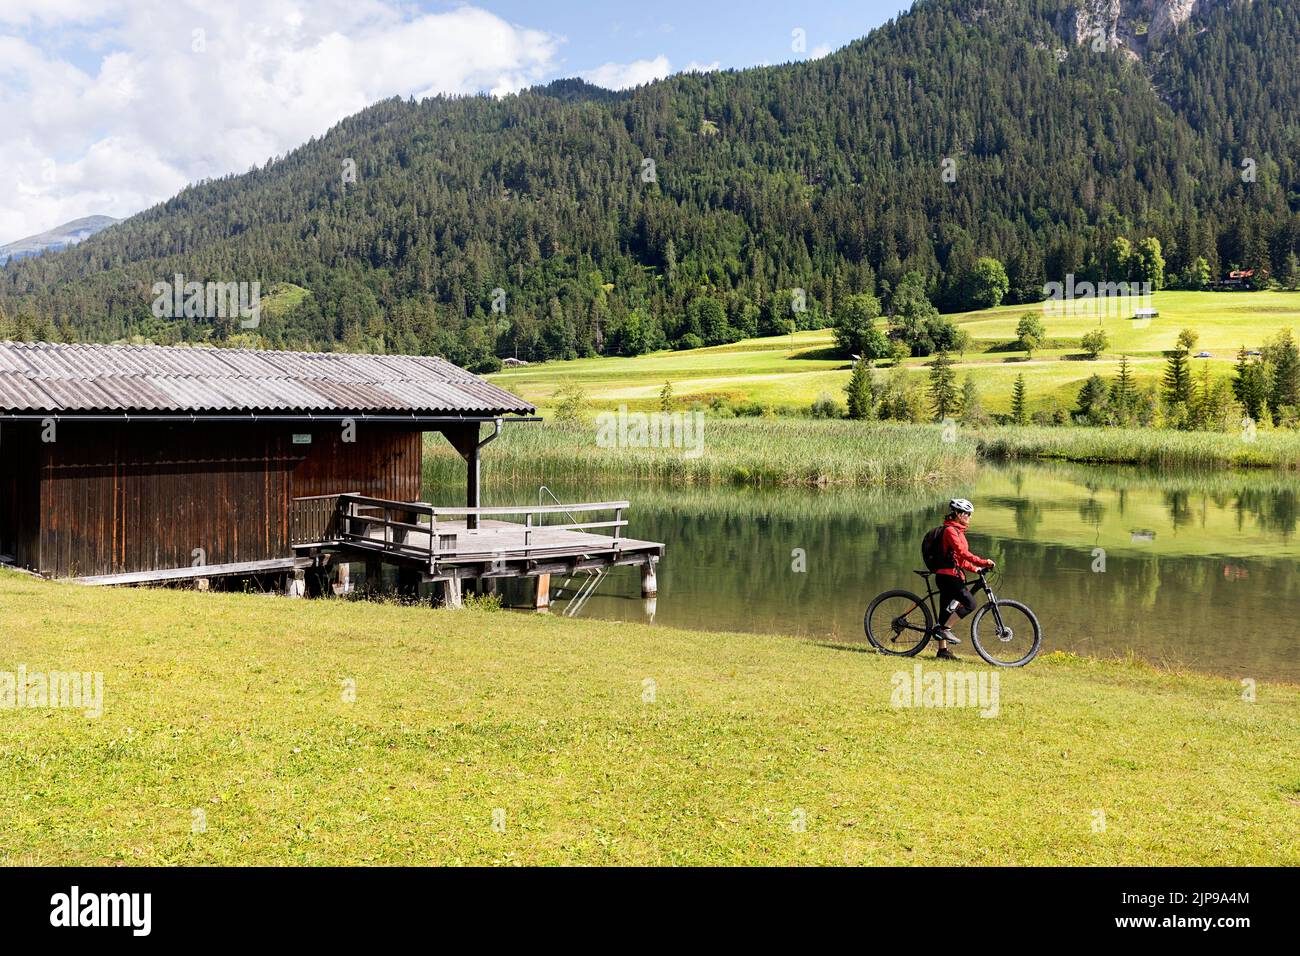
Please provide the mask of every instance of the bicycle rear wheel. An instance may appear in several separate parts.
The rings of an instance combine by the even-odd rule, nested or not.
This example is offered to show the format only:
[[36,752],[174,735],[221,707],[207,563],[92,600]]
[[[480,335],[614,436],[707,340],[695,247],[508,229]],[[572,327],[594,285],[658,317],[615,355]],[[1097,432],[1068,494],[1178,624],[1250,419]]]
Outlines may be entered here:
[[[1036,656],[1041,646],[1042,634],[1037,618],[1027,606],[1016,601],[998,600],[995,605],[989,602],[979,608],[972,622],[971,635],[974,648],[985,661],[995,666],[1010,667],[1024,666]],[[985,625],[981,638],[981,624]]]
[[930,640],[934,620],[925,599],[905,590],[891,590],[876,597],[869,606],[864,616],[864,628],[868,641],[882,653],[899,656],[913,656],[921,651]]

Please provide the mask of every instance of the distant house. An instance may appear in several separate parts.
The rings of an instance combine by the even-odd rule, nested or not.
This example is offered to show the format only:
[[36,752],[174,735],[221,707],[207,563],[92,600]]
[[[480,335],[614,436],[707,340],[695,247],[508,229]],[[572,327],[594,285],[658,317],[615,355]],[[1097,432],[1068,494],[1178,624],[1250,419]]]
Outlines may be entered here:
[[1158,317],[1159,314],[1157,309],[1148,307],[1135,310],[1133,317],[1135,319],[1150,319]]
[[1229,289],[1237,289],[1247,287],[1255,275],[1255,269],[1248,269],[1246,270],[1231,270],[1226,275],[1218,284],[1220,288]]
[[512,357],[508,357],[502,360],[502,366],[511,368],[515,367],[526,366],[530,364],[528,361]]

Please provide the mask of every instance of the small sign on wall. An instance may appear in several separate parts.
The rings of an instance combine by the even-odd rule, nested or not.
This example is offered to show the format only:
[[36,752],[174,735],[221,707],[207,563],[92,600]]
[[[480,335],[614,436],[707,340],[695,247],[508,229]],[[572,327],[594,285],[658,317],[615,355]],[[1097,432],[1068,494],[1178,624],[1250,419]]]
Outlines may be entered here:
[[292,436],[292,443],[296,445],[304,445],[311,444],[312,440],[312,437],[310,433],[294,433]]

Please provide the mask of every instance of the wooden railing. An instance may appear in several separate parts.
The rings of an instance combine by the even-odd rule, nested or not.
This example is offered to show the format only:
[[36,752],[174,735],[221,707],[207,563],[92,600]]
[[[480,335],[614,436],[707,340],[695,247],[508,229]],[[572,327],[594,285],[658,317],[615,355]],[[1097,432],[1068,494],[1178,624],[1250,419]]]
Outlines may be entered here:
[[339,511],[339,493],[295,498],[290,502],[289,519],[289,533],[291,546],[300,546],[329,543],[337,539],[337,518]]
[[[545,532],[612,529],[611,540],[617,542],[627,522],[622,515],[631,504],[627,501],[529,506],[479,507],[436,507],[424,502],[402,502],[354,494],[337,495],[333,532],[335,541],[401,556],[427,560],[431,568],[442,558],[486,557],[490,559],[506,553],[513,557],[526,557],[533,552],[547,550]],[[523,525],[513,524],[503,529],[483,528],[468,530],[464,527],[447,525],[447,519],[524,517]],[[493,545],[492,539],[500,535],[517,533],[521,526],[523,531],[523,546],[504,549]],[[573,521],[576,515],[613,511],[611,520]],[[563,514],[572,520],[562,524],[547,524],[544,518]]]

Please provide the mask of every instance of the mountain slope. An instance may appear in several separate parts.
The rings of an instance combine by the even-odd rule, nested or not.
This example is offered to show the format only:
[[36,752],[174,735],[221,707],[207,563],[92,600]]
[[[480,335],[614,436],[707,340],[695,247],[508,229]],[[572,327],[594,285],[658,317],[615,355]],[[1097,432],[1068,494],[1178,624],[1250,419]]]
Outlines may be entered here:
[[11,258],[15,259],[37,254],[43,251],[60,249],[81,242],[120,220],[107,216],[95,215],[77,219],[37,234],[0,246],[0,265]]
[[[539,358],[654,348],[820,324],[847,292],[889,292],[912,269],[925,275],[932,298],[949,309],[965,306],[966,277],[982,254],[1007,263],[1011,301],[1033,301],[1047,278],[1099,276],[1114,238],[1160,237],[1171,275],[1203,256],[1212,271],[1235,263],[1280,271],[1300,239],[1300,91],[1292,65],[1300,32],[1300,2],[1199,5],[1155,40],[1150,27],[1169,1],[1120,4],[1117,31],[1146,37],[1140,56],[1075,41],[1078,7],[1063,0],[932,0],[825,59],[752,70],[678,76],[620,95],[571,81],[497,100],[482,97],[380,102],[264,169],[195,186],[118,226],[110,242],[93,239],[56,255],[11,264],[0,273],[0,303],[12,316],[53,317],[64,335],[89,338],[215,339],[237,333],[231,322],[157,320],[149,312],[151,284],[182,272],[187,280],[291,282],[312,292],[295,309],[264,322],[258,334],[267,345],[440,352],[461,363],[484,366],[492,354]],[[805,290],[806,311],[791,313],[794,289]],[[1244,158],[1254,161],[1255,182],[1242,181]],[[355,162],[355,183],[341,172]]]

